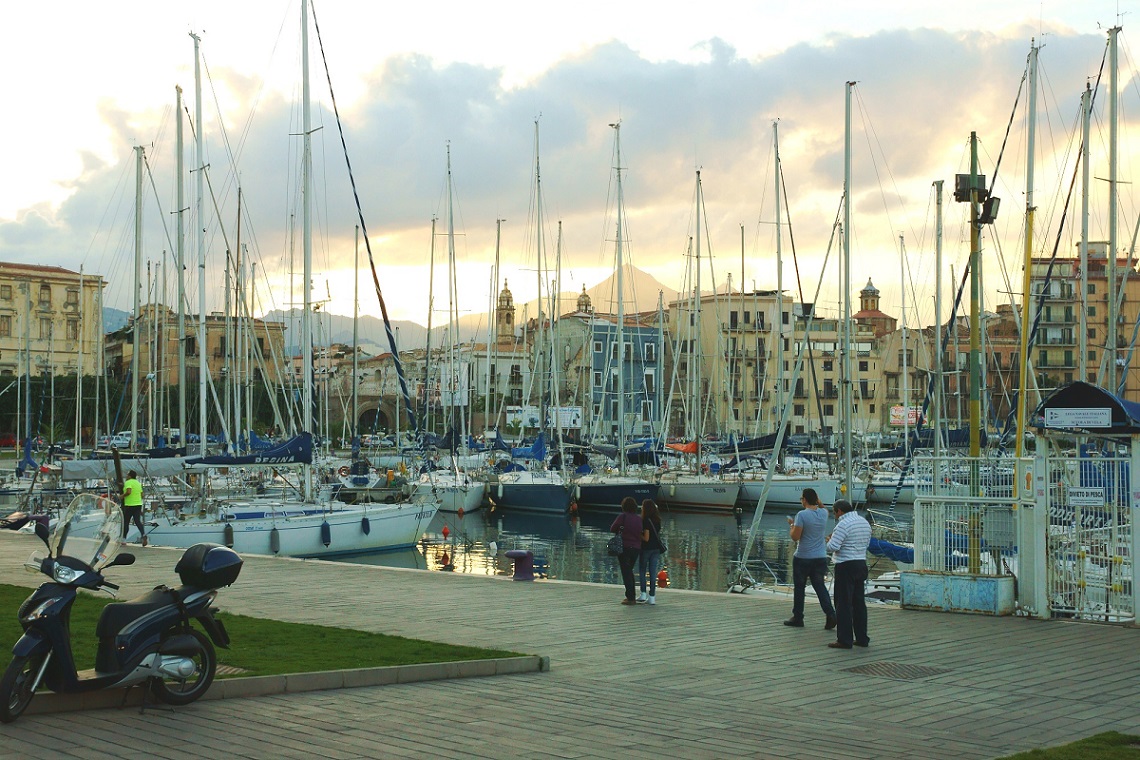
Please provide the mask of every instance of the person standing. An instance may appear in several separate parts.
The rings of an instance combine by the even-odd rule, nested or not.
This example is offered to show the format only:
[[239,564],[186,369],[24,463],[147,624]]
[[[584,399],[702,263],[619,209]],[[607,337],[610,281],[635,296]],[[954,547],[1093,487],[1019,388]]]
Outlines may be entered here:
[[837,517],[837,524],[827,543],[828,550],[835,552],[834,587],[836,616],[838,623],[836,641],[827,644],[829,648],[851,649],[853,645],[867,647],[869,643],[865,597],[865,585],[868,575],[866,556],[871,536],[870,523],[856,512],[849,501],[841,499],[835,502],[834,507]]
[[820,502],[817,492],[812,488],[804,488],[801,497],[802,508],[794,518],[788,517],[790,537],[798,543],[793,558],[793,606],[792,617],[783,623],[790,627],[803,627],[806,584],[810,581],[826,617],[825,630],[833,630],[837,623],[835,611],[825,581],[828,563],[825,539],[828,516],[827,510]]
[[618,557],[620,569],[625,590],[625,597],[622,601],[622,605],[636,605],[634,573],[633,568],[640,555],[641,549],[643,528],[636,501],[631,497],[625,497],[621,504],[622,511],[612,524],[610,531],[621,535],[624,550]]
[[122,539],[126,539],[132,521],[139,530],[141,546],[147,546],[148,542],[142,518],[143,505],[142,486],[134,469],[127,472],[127,478],[123,484],[123,495],[122,508],[123,516]]
[[[660,556],[665,549],[660,537],[661,523],[658,507],[652,499],[645,499],[642,503],[641,511],[642,529],[642,539],[638,565],[641,592],[637,601],[655,605],[657,576]],[[647,572],[648,574],[648,595],[647,592]]]

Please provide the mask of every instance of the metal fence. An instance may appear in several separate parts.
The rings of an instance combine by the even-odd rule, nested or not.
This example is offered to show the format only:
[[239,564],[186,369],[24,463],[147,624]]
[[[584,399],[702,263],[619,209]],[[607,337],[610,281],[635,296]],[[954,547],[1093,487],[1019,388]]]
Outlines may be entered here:
[[1018,467],[1013,456],[1005,459],[957,457],[916,457],[914,461],[915,516],[914,531],[915,569],[981,575],[1018,575],[1018,502],[1033,495],[1029,489],[1017,489]]

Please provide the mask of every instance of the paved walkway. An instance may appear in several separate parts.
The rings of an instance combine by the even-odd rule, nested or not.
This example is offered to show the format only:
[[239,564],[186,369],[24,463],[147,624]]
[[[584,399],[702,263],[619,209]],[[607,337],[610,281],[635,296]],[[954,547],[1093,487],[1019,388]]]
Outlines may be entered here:
[[[1140,734],[1140,631],[1134,628],[905,611],[885,606],[870,609],[870,649],[831,650],[818,611],[804,630],[785,627],[790,601],[770,597],[662,590],[656,606],[622,607],[618,587],[553,581],[517,584],[506,579],[248,556],[240,581],[219,596],[224,609],[256,616],[341,626],[448,642],[500,648],[551,657],[551,672],[197,703],[176,712],[99,711],[26,717],[0,729],[0,758],[179,758],[208,755],[246,758],[531,757],[580,758],[677,757],[691,758],[991,758],[1034,747],[1063,743],[1107,730]],[[175,551],[138,549],[139,564],[112,572],[126,596],[174,579]],[[0,582],[33,585],[39,581],[19,566],[37,544],[34,536],[0,535]]]

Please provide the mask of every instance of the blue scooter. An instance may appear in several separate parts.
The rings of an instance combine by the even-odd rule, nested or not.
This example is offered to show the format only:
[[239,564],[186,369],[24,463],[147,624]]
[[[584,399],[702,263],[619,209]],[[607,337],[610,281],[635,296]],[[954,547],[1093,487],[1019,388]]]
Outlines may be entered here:
[[[47,557],[35,556],[25,565],[52,578],[29,596],[17,613],[25,633],[13,648],[13,658],[0,681],[0,722],[9,723],[22,715],[40,686],[58,693],[75,693],[146,684],[154,698],[171,705],[187,705],[205,694],[214,679],[218,662],[213,644],[228,649],[230,639],[212,604],[220,588],[234,583],[243,563],[238,554],[223,546],[201,543],[187,549],[175,567],[184,585],[172,590],[161,586],[135,599],[106,605],[95,629],[99,642],[94,670],[77,672],[70,639],[70,613],[79,589],[116,591],[119,587],[104,578],[102,571],[109,567],[134,564],[135,555],[118,553],[122,532],[122,511],[113,501],[85,493],[76,498],[50,532],[43,524],[36,524],[36,534],[48,545]],[[209,636],[190,626],[195,619]]]

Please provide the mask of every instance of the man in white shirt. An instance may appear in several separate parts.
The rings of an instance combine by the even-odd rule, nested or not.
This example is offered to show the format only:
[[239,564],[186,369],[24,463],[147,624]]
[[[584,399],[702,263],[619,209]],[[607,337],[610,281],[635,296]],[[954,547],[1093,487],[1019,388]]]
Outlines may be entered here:
[[851,503],[844,499],[838,499],[833,506],[837,520],[837,524],[827,543],[828,550],[834,552],[834,601],[837,623],[837,640],[828,644],[829,648],[851,649],[854,644],[863,648],[869,645],[865,599],[865,585],[868,575],[866,555],[871,536],[870,524],[855,511]]

